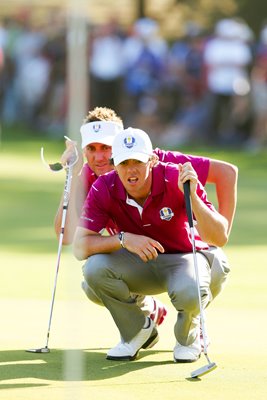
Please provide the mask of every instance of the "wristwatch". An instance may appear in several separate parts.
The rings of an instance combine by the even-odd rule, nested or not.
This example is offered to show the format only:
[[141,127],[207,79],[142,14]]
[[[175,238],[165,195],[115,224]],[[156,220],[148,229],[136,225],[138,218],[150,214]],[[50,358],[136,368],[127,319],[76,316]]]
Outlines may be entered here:
[[120,232],[119,233],[119,238],[120,244],[122,248],[125,248],[124,241],[124,232],[122,231]]

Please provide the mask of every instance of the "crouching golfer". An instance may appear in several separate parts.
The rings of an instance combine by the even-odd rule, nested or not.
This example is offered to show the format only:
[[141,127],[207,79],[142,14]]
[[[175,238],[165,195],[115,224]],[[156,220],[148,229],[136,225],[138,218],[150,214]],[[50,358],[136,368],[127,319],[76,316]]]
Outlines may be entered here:
[[[183,183],[189,179],[193,212],[199,236],[196,243],[202,303],[205,308],[211,300],[210,285],[209,244],[220,247],[227,243],[228,220],[217,212],[208,200],[203,186],[198,182],[197,175],[190,163],[179,165],[161,163],[153,153],[152,143],[145,131],[129,128],[115,135],[112,147],[112,158],[115,170],[99,177],[92,187],[88,195],[74,240],[74,254],[79,260],[87,259],[84,268],[84,276],[86,281],[111,314],[119,330],[122,339],[118,345],[108,351],[106,359],[117,360],[134,360],[141,348],[150,348],[158,339],[158,334],[153,321],[144,315],[131,296],[132,292],[144,295],[151,295],[167,292],[171,301],[177,312],[177,319],[174,329],[176,344],[174,348],[174,361],[179,362],[192,362],[197,360],[201,353],[198,297],[195,277],[190,230],[187,219],[183,190]],[[101,236],[101,232],[110,218],[119,228],[120,234],[112,236]]]

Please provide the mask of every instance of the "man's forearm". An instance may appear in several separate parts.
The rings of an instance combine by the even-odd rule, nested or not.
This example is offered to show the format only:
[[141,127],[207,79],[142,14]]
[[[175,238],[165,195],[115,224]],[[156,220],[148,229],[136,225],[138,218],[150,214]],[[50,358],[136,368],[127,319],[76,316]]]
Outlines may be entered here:
[[202,240],[212,245],[220,247],[224,246],[227,243],[228,237],[227,231],[228,227],[228,223],[225,217],[216,212],[212,211],[203,203],[199,197],[196,194],[191,196],[192,202],[192,209],[197,222],[197,226],[196,227],[199,233]]
[[218,212],[222,215],[227,219],[228,223],[228,234],[230,233],[235,213],[236,208],[237,196],[237,187],[238,171],[237,167],[231,164],[227,163],[217,160],[211,160],[207,182],[215,184],[218,203]]
[[110,253],[119,250],[121,246],[118,235],[107,236],[103,236],[99,234],[82,234],[83,228],[77,228],[77,230],[74,239],[73,250],[75,257],[79,260],[83,260],[94,254],[103,253]]

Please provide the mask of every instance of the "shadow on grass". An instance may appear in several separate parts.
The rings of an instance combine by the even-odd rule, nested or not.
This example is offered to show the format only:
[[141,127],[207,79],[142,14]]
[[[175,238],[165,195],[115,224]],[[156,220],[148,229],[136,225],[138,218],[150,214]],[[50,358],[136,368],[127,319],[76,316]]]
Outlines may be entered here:
[[40,387],[44,387],[49,385],[47,384],[0,384],[0,392],[1,390],[14,389],[33,388]]
[[[28,353],[23,350],[0,351],[0,381],[4,381],[18,379],[37,379],[49,381],[95,381],[109,379],[147,368],[153,366],[173,364],[172,355],[170,355],[170,359],[166,361],[146,361],[142,358],[152,355],[162,353],[170,353],[170,351],[148,351],[140,351],[138,360],[134,361],[112,361],[106,360],[106,349],[95,349],[77,350],[53,350],[49,353],[45,354],[39,353]],[[33,385],[32,383],[20,385],[10,383],[0,384],[0,389],[37,386],[44,386],[43,383]]]

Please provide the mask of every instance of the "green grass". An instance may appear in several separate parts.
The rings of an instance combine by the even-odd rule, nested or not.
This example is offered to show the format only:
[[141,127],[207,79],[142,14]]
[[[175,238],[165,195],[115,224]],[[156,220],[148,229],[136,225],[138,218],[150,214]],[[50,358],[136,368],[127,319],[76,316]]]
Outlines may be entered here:
[[[109,362],[105,360],[105,352],[119,340],[118,333],[107,310],[88,302],[80,289],[81,273],[81,264],[72,257],[71,249],[63,248],[50,339],[51,354],[28,354],[23,349],[45,346],[51,298],[54,280],[57,248],[58,244],[53,231],[53,220],[64,183],[64,173],[52,174],[40,162],[40,147],[44,146],[47,160],[58,161],[64,146],[63,140],[48,140],[25,131],[3,131],[0,151],[0,262],[1,284],[0,307],[1,312],[0,349],[0,399],[7,400],[31,399],[36,400],[86,399],[103,400],[112,398],[132,400],[163,399],[171,400],[179,398],[191,400],[196,397],[207,400],[220,400],[241,398],[245,400],[262,400],[266,397],[267,359],[267,350],[265,345],[264,320],[266,315],[267,299],[266,283],[267,221],[266,195],[267,191],[267,153],[253,155],[244,152],[197,148],[190,152],[197,154],[205,154],[234,163],[239,167],[238,206],[230,241],[225,249],[232,268],[228,285],[207,311],[208,330],[212,343],[208,354],[218,365],[218,369],[199,380],[194,381],[187,379],[191,371],[207,363],[203,356],[198,363],[179,365],[172,362],[173,328],[175,312],[165,294],[159,297],[168,305],[169,312],[165,322],[159,329],[160,341],[153,349],[140,352],[140,360],[133,362]],[[209,197],[214,198],[214,190],[208,186]]]

